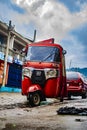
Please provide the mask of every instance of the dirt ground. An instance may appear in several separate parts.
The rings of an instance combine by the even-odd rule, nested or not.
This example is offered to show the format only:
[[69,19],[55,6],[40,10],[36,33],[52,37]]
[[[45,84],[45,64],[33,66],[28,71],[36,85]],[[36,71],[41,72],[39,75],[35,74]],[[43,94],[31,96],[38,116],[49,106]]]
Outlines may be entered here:
[[57,110],[61,107],[69,106],[82,107],[87,107],[87,99],[75,98],[77,99],[69,100],[65,99],[63,103],[60,103],[59,100],[55,99],[47,99],[47,102],[45,102],[41,103],[41,105],[37,107],[33,107],[33,108],[28,105],[26,97],[21,95],[21,93],[0,93],[0,130],[87,130],[87,116],[69,115],[59,115],[57,114]]

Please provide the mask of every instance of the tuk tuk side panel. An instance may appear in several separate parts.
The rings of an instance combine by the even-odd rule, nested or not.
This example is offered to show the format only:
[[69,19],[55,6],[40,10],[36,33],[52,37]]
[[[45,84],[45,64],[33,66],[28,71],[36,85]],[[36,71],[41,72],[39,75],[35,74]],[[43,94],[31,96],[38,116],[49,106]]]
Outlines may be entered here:
[[31,87],[31,83],[32,84],[30,79],[28,77],[24,77],[24,79],[22,79],[22,93],[23,95],[27,95],[27,91],[29,87],[30,85]]
[[59,86],[60,82],[59,84],[59,78],[54,78],[47,80],[46,84],[44,88],[44,92],[46,96],[46,97],[50,98],[53,97],[51,98],[55,97],[58,97],[60,92],[60,84]]
[[[29,62],[24,63],[24,67],[32,67],[37,69],[52,68],[58,69],[59,68],[60,73],[58,77],[56,78],[52,78],[48,79],[45,83],[45,85],[43,88],[41,85],[41,87],[43,90],[45,96],[49,98],[60,97],[62,94],[63,98],[66,94],[66,90],[67,92],[66,87],[66,80],[65,65],[65,60],[63,56],[65,55],[62,55],[63,49],[60,45],[54,44],[46,44],[48,43],[44,44],[42,44],[36,43],[38,44],[27,45],[30,46],[54,46],[59,48],[60,52],[60,56],[61,60],[59,64],[58,62],[59,65],[55,66],[55,64],[49,63],[50,64],[43,62],[36,62],[36,63],[31,61]],[[30,79],[27,77],[22,81],[22,90],[23,94],[27,95],[27,89],[29,89],[29,88],[32,84]]]

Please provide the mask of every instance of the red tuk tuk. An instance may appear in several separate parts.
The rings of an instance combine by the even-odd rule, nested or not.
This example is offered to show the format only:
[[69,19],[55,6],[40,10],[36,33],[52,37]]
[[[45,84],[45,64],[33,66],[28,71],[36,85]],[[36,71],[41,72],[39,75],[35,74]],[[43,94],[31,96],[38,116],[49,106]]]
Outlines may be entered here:
[[29,102],[31,106],[36,106],[40,105],[40,102],[46,100],[46,98],[56,98],[60,97],[60,101],[63,101],[63,97],[65,97],[67,93],[66,82],[66,78],[65,61],[65,56],[64,56],[66,52],[59,44],[55,44],[54,41],[54,39],[49,39],[47,40],[46,40],[30,44],[27,45],[25,50],[26,54],[25,60],[23,65],[22,80],[22,95],[26,95]]

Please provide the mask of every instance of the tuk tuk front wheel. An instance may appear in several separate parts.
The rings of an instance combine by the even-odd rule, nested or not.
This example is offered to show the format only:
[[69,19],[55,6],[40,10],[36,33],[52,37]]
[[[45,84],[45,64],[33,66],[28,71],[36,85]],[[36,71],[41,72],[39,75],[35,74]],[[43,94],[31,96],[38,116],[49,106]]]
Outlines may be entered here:
[[29,98],[28,96],[29,102],[29,103],[32,107],[37,106],[41,105],[40,104],[41,99],[40,98],[40,94],[37,92],[32,92],[34,93],[29,93]]

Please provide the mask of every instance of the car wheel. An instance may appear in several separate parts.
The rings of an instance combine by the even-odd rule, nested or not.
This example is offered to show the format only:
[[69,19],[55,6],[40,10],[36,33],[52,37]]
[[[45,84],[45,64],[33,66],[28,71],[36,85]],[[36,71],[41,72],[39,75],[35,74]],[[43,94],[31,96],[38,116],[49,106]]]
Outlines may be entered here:
[[33,92],[35,93],[29,93],[29,97],[28,95],[29,99],[29,103],[32,107],[35,106],[39,106],[40,104],[41,99],[40,98],[40,94],[37,92]]

